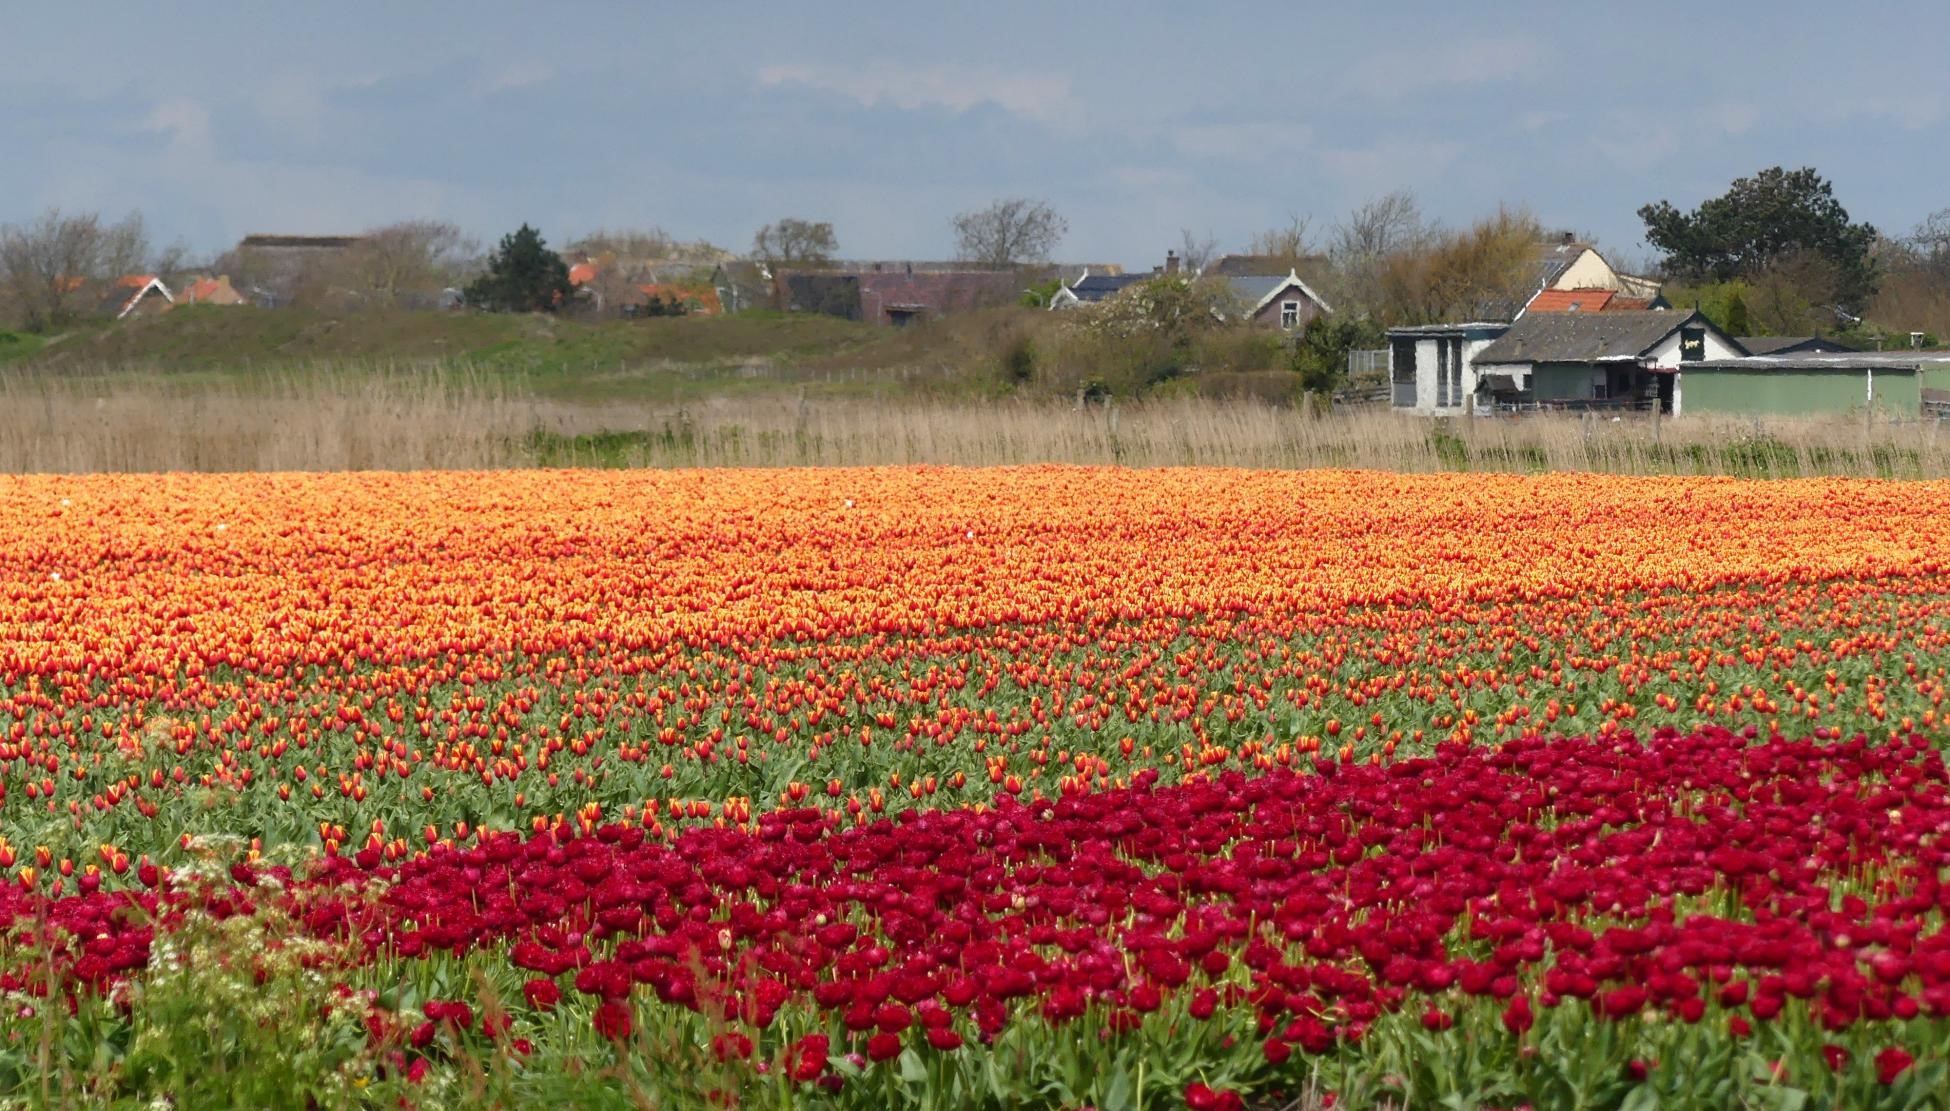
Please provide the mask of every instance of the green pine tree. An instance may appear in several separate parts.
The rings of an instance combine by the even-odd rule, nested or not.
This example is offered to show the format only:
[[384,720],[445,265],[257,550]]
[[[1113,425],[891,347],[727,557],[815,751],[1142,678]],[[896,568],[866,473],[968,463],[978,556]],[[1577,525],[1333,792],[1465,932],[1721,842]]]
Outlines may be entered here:
[[566,263],[557,253],[548,249],[539,231],[524,223],[517,231],[503,238],[498,248],[488,259],[487,272],[466,287],[466,302],[475,307],[498,312],[554,312],[571,303],[573,292]]

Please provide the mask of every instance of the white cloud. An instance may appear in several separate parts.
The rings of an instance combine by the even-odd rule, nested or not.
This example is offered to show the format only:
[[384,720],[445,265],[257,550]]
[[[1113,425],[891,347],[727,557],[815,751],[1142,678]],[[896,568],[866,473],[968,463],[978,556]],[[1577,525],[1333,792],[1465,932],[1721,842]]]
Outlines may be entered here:
[[1469,38],[1389,48],[1362,59],[1349,76],[1349,85],[1356,91],[1384,101],[1401,99],[1434,88],[1541,79],[1552,55],[1540,40],[1527,34]]
[[918,66],[886,61],[857,66],[817,64],[786,64],[765,66],[756,74],[760,84],[767,87],[795,86],[840,95],[867,107],[890,105],[907,111],[943,107],[958,112],[987,104],[1036,120],[1049,121],[1058,118],[1069,95],[1069,81],[1061,76],[1002,72],[994,69],[952,66]]

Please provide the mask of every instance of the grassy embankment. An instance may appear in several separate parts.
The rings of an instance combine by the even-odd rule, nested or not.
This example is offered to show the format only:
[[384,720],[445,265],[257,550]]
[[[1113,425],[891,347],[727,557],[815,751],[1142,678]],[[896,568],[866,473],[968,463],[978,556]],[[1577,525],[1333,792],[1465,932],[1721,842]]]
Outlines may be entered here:
[[338,317],[295,311],[188,308],[155,319],[0,342],[0,472],[649,466],[1097,463],[1396,469],[1936,477],[1950,475],[1950,449],[1931,423],[1866,428],[1857,421],[1595,420],[1549,419],[1434,422],[1363,408],[1310,417],[1291,405],[1197,395],[1193,378],[1137,401],[1079,407],[1073,387],[1093,370],[1059,341],[1047,314],[998,310],[895,333],[825,317],[748,314],[733,318],[590,322],[536,317],[377,313]]

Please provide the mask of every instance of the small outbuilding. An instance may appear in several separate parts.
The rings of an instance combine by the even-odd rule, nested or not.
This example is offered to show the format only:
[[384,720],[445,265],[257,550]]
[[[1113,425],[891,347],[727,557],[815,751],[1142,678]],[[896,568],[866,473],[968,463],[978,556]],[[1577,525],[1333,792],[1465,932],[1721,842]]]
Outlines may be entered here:
[[1950,415],[1950,352],[1814,352],[1706,360],[1685,365],[1675,383],[1673,412],[1694,415],[1836,416],[1871,411],[1891,417]]
[[1514,404],[1519,395],[1515,382],[1507,373],[1492,381],[1478,376],[1473,359],[1512,327],[1501,322],[1474,322],[1391,328],[1388,332],[1392,406],[1428,414],[1462,413],[1479,394],[1492,405],[1499,398]]

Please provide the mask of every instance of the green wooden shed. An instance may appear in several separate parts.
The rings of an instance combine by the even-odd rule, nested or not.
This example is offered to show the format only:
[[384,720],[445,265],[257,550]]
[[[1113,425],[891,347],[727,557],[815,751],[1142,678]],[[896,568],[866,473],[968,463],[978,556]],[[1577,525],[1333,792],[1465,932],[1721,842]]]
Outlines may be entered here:
[[1676,371],[1674,415],[1723,415],[1823,416],[1862,413],[1866,408],[1893,417],[1918,417],[1926,414],[1950,415],[1950,352],[1897,352],[1803,353],[1716,359],[1687,363]]

